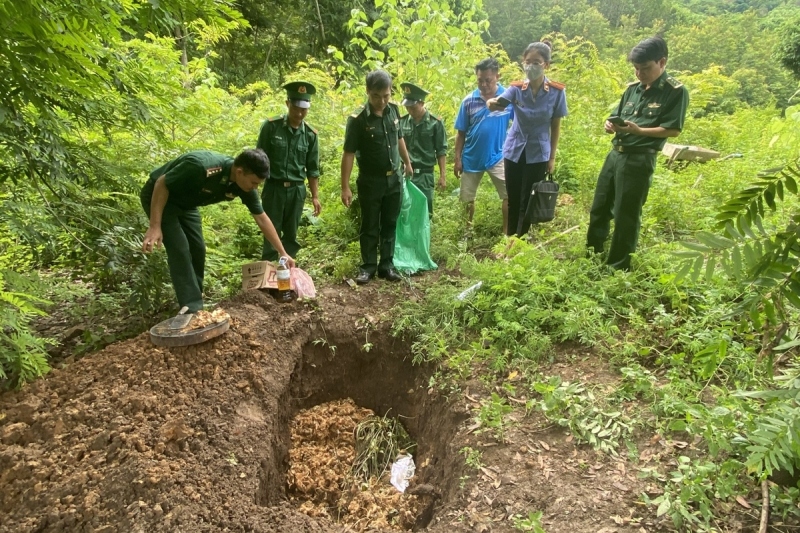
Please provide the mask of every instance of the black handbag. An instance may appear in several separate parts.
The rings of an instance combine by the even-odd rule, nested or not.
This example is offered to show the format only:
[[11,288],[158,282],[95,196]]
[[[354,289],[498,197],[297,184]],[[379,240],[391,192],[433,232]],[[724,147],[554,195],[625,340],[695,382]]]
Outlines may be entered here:
[[529,199],[525,214],[525,221],[532,224],[552,221],[555,217],[555,212],[559,189],[559,185],[552,180],[552,175],[548,173],[542,181],[533,184],[531,195]]

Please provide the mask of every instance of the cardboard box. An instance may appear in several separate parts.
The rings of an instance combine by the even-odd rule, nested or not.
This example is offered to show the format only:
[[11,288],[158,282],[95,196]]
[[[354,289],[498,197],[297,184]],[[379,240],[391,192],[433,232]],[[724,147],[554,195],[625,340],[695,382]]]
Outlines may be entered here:
[[242,290],[247,290],[267,288],[277,289],[277,265],[268,261],[260,261],[243,265],[242,270]]
[[681,145],[666,143],[662,150],[662,154],[672,160],[681,160],[705,162],[720,157],[720,152],[696,146]]

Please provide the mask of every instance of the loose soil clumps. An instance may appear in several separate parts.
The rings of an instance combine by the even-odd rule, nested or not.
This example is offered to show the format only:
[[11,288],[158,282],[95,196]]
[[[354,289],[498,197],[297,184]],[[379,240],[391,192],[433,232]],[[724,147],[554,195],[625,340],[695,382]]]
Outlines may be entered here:
[[414,527],[420,512],[424,507],[424,502],[415,495],[401,493],[390,484],[387,475],[365,481],[353,475],[353,465],[357,458],[355,430],[358,424],[375,415],[371,410],[358,407],[351,399],[325,403],[299,412],[293,421],[288,478],[290,500],[296,503],[302,512],[313,517],[324,517],[345,525],[358,532],[373,528],[409,530]]
[[[407,427],[431,465],[422,481],[435,484],[447,495],[463,464],[451,441],[464,414],[452,411],[444,400],[426,390],[427,369],[410,365],[407,343],[390,337],[388,323],[364,321],[362,294],[333,290],[321,295],[318,308],[296,303],[282,306],[257,291],[248,291],[222,305],[231,316],[231,328],[225,335],[199,345],[182,348],[163,348],[152,345],[147,334],[105,348],[22,389],[0,396],[0,532],[62,531],[67,532],[257,531],[262,532],[341,532],[342,526],[301,513],[287,499],[291,418],[301,409],[332,400],[353,397],[357,403],[383,416],[388,410],[415,418]],[[420,526],[428,523],[439,500],[430,502]],[[372,349],[363,352],[366,323]],[[380,306],[381,295],[371,297]]]

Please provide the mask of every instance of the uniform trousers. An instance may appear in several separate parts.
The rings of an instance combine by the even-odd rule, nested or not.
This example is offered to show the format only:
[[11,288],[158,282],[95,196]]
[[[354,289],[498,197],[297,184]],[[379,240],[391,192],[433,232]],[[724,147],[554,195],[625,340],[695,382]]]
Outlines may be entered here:
[[433,211],[434,183],[434,172],[422,172],[420,173],[415,173],[411,178],[411,182],[424,193],[427,199],[429,215],[432,215]]
[[[201,216],[198,208],[182,209],[172,204],[168,201],[162,214],[161,229],[163,236],[163,244],[166,251],[169,270],[172,283],[180,307],[187,306],[192,314],[203,309],[203,298],[202,297],[206,248],[203,236]],[[142,191],[140,199],[145,212],[149,219],[152,189]]]
[[596,253],[602,253],[604,243],[610,233],[610,220],[615,219],[614,229],[606,263],[615,269],[629,270],[631,260],[630,254],[636,251],[641,224],[642,208],[647,198],[656,162],[656,153],[623,153],[613,150],[608,155],[600,172],[590,213],[590,218],[586,245]]
[[[297,233],[300,222],[307,193],[305,184],[301,182],[291,182],[288,188],[283,181],[269,179],[265,182],[261,197],[263,209],[272,222],[287,254],[294,258],[301,247],[297,239]],[[264,238],[261,260],[275,261],[279,259],[279,254],[268,241]]]
[[[378,272],[384,272],[394,267],[393,260],[396,236],[396,226],[402,203],[402,183],[399,175],[396,171],[390,175],[370,174],[360,173],[356,183],[361,211],[360,245],[362,261],[361,269],[371,274]],[[381,256],[378,262],[378,251]]]

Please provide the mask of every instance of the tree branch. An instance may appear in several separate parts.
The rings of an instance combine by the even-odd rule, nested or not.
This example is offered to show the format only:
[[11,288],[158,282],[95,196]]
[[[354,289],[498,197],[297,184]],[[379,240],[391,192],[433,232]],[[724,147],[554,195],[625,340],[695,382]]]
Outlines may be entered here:
[[764,480],[762,483],[762,505],[760,522],[759,533],[766,533],[768,528],[769,504],[769,488],[768,481]]

